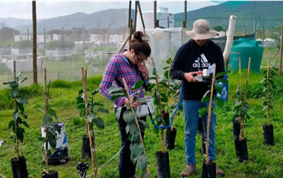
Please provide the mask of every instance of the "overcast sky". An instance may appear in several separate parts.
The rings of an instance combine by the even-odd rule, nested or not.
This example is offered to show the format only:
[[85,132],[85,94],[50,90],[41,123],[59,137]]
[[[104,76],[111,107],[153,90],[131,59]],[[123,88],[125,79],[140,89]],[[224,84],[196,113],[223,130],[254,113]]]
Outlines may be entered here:
[[[72,14],[78,12],[83,12],[89,14],[102,10],[113,8],[128,8],[129,5],[128,0],[85,0],[81,1],[75,0],[36,0],[37,12],[37,19],[45,19],[60,16]],[[4,18],[11,17],[23,19],[32,19],[32,1],[22,0],[15,1],[11,0],[0,0],[0,18]],[[157,0],[157,8],[164,7],[168,8],[170,13],[176,13],[184,11],[184,0]],[[201,8],[206,6],[217,5],[217,3],[206,0],[187,0],[187,7],[188,11]],[[142,11],[153,11],[153,0],[140,0],[141,6]],[[134,9],[134,1],[132,1],[132,9]]]

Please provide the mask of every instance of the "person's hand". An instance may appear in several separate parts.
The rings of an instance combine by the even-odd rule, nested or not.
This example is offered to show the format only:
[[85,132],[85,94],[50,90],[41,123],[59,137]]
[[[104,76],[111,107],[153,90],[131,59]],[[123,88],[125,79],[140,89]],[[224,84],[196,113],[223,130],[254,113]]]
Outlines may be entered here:
[[149,78],[149,72],[144,62],[138,62],[137,67],[138,65],[138,70],[143,74],[141,75],[145,78],[143,79],[146,80]]
[[189,82],[196,82],[196,81],[193,75],[198,73],[196,70],[195,72],[191,72],[187,73],[184,74],[184,78]]
[[[141,104],[140,102],[132,102],[133,109],[134,108],[135,108]],[[124,102],[125,105],[130,106],[130,104],[128,100],[128,98],[126,98]]]

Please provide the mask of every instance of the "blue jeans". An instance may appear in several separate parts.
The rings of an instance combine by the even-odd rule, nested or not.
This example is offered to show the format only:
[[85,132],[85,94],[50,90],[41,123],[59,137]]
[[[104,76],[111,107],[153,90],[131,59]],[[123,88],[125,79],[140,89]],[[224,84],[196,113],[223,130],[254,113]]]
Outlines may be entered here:
[[[195,150],[196,135],[197,133],[198,121],[199,115],[198,110],[203,107],[207,107],[209,103],[202,103],[201,101],[193,100],[183,100],[183,111],[185,119],[185,147],[186,163],[194,166],[196,165]],[[214,161],[215,159],[215,141],[216,137],[215,136],[216,116],[212,111],[211,113],[210,130],[209,134],[209,138],[210,138],[208,155],[210,161]],[[206,136],[207,128],[206,130],[207,120],[207,112],[202,118],[205,137],[205,141],[206,140]],[[215,108],[215,112],[216,110],[216,106],[214,102],[212,106]]]

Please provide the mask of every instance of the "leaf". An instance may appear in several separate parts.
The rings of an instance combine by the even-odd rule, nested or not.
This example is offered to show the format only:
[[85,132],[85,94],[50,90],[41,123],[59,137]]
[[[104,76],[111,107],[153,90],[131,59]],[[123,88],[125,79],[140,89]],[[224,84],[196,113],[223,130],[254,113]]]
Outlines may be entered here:
[[25,130],[23,128],[19,127],[18,127],[16,131],[17,138],[22,142],[23,142]]
[[43,113],[45,112],[41,109],[39,108],[38,108],[36,109],[38,110]]
[[85,117],[85,109],[81,109],[83,110],[80,110],[80,117],[83,118]]
[[221,77],[222,77],[226,74],[228,73],[226,71],[224,72],[217,73],[216,78]]
[[111,99],[112,101],[118,99],[116,98],[124,97],[127,95],[124,93],[120,93],[122,94],[116,94],[111,96]]
[[16,74],[16,79],[19,79],[20,75],[21,77],[22,72],[18,72],[20,73]]
[[264,106],[262,110],[263,111],[265,112],[267,108],[267,106]]
[[29,128],[29,126],[27,122],[25,121],[23,121],[22,124],[27,127]]
[[19,84],[16,82],[15,81],[11,81],[10,83],[9,81],[9,88],[13,89],[14,88],[18,88]]
[[240,115],[237,115],[233,116],[233,117],[232,121],[235,122],[236,122],[240,119]]
[[82,103],[76,106],[78,107],[75,108],[80,109],[85,109],[85,103]]
[[61,132],[61,127],[57,124],[53,124],[53,128],[59,133]]
[[204,94],[202,99],[201,102],[205,103],[209,101],[210,99],[210,92],[211,92],[209,89],[208,92],[207,90],[205,94]]
[[150,84],[149,86],[149,90],[153,89],[156,85],[157,84]]
[[18,103],[19,110],[22,112],[24,112],[25,108],[24,110],[23,104]]
[[43,120],[43,124],[46,126],[50,126],[52,123],[52,118],[49,116],[51,115],[45,114]]
[[108,113],[110,112],[106,109],[102,108],[98,108],[97,111],[103,113]]
[[143,120],[138,120],[140,127],[143,129],[149,128],[149,126],[147,122]]
[[42,142],[45,141],[45,137],[37,137],[37,140]]
[[143,170],[142,175],[141,173],[141,178],[147,178],[148,177],[147,174],[147,170]]
[[56,119],[58,123],[58,118],[55,111],[53,109],[49,108],[48,109],[48,113]]
[[127,124],[131,124],[134,120],[134,115],[131,110],[126,110],[123,115],[124,122],[125,121]]
[[14,120],[11,120],[8,125],[9,130],[12,126],[14,126],[15,122]]
[[26,98],[22,97],[18,98],[17,97],[17,102],[21,104],[28,104],[28,100]]
[[132,158],[136,158],[142,154],[144,149],[144,145],[142,142],[141,144],[135,143],[136,144],[132,144],[130,147],[131,152],[131,156]]
[[92,122],[95,117],[95,114],[94,113],[90,113],[87,117],[87,118],[90,124]]
[[221,94],[223,89],[223,86],[221,84],[215,83],[214,86],[215,90],[219,93]]
[[108,90],[108,94],[111,95],[115,93],[122,93],[120,92],[125,93],[125,90],[122,88],[121,87],[117,88],[114,86],[110,87]]
[[27,77],[26,77],[22,79],[17,83],[23,83],[26,79],[27,81]]
[[22,112],[20,114],[26,119],[27,119],[27,115]]
[[133,85],[135,86],[130,89],[132,90],[137,90],[138,89],[143,85],[144,81],[142,80],[138,80],[140,81],[137,81],[135,85]]
[[53,135],[52,131],[51,133],[49,129],[47,135],[48,133],[48,141],[50,145],[52,148],[56,148],[56,137],[54,133]]
[[19,116],[19,113],[14,111],[13,114],[13,119],[16,121]]
[[140,156],[137,158],[137,165],[143,172],[146,168],[148,163],[148,158],[146,154],[144,154]]
[[223,107],[224,103],[225,102],[217,97],[214,97],[214,100],[217,106],[219,107]]
[[241,107],[241,112],[243,112],[246,116],[247,114],[247,108],[245,107]]
[[228,84],[228,81],[222,78],[220,79],[218,79],[217,82],[220,82],[224,84]]
[[93,120],[95,124],[98,128],[104,129],[105,127],[103,120],[99,117],[94,119]]
[[16,87],[12,89],[11,94],[13,98],[14,98],[18,97],[20,92],[18,88],[19,87]]
[[79,95],[83,94],[83,90],[81,90],[83,89],[79,90],[78,95]]
[[93,90],[92,92],[92,96],[96,95],[98,92],[98,90]]
[[129,131],[132,135],[135,131],[139,130],[138,129],[135,123],[133,121],[131,124],[127,124],[126,128],[126,132],[129,133]]
[[115,118],[118,122],[121,116],[121,113],[122,107],[120,107],[116,109],[115,116]]
[[205,107],[201,108],[197,111],[199,112],[199,117],[201,117],[206,113],[208,109]]
[[131,142],[132,144],[139,143],[139,133],[140,132],[136,131],[131,135]]

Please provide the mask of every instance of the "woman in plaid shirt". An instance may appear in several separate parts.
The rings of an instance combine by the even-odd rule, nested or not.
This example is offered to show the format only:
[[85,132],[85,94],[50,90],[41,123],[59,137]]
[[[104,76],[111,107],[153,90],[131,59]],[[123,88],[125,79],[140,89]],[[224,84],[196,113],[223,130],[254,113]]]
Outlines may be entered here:
[[[100,93],[104,95],[106,98],[111,99],[111,97],[108,93],[108,89],[111,88],[113,81],[116,87],[124,87],[122,78],[124,78],[129,88],[133,87],[138,80],[144,80],[146,84],[148,84],[149,76],[149,72],[146,66],[143,61],[147,59],[150,55],[151,49],[147,41],[142,37],[146,36],[140,31],[136,31],[133,36],[133,40],[131,40],[129,50],[123,52],[115,55],[108,63],[105,70],[103,78],[100,84]],[[128,138],[129,134],[127,134],[125,130],[126,126],[126,123],[122,117],[118,119],[119,124],[119,128],[121,136],[121,149],[119,161],[119,178],[130,178],[135,177],[135,166],[132,162],[130,158],[131,153],[130,148],[131,141]],[[130,104],[126,97],[122,97],[115,100],[114,101],[115,114],[118,107],[124,107],[121,111],[121,117],[127,108],[122,106]],[[140,98],[144,97],[143,87],[136,90],[130,91],[129,90],[130,94],[137,92],[139,89],[141,93],[135,96]],[[137,102],[133,102],[133,107],[135,108],[141,103]],[[142,130],[142,137],[144,136],[144,132]],[[146,120],[146,117],[143,117],[142,120]]]

